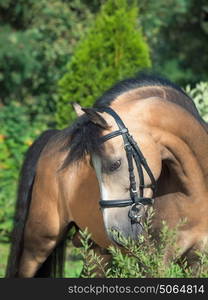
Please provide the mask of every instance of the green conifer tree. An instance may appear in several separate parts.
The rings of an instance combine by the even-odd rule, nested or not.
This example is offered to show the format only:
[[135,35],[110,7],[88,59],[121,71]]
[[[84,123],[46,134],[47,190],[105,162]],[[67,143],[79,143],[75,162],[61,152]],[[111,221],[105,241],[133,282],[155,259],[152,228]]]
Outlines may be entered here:
[[56,119],[59,128],[66,127],[75,116],[72,107],[68,104],[71,102],[77,102],[86,107],[91,106],[98,97],[107,89],[120,80],[133,75],[142,69],[150,67],[151,65],[148,46],[143,37],[141,31],[137,24],[138,18],[138,8],[134,1],[122,0],[106,0],[102,6],[100,11],[95,19],[93,26],[89,30],[85,38],[78,45],[70,62],[67,67],[67,72],[59,82],[59,90],[60,98],[57,104],[57,110]]

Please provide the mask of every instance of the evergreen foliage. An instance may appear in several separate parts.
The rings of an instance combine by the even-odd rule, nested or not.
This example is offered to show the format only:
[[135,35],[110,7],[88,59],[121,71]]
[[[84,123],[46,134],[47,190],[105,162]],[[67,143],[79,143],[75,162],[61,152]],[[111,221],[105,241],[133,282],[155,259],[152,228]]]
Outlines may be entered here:
[[150,67],[151,64],[149,54],[149,49],[142,35],[141,30],[137,27],[138,9],[134,1],[130,6],[127,0],[107,0],[102,7],[87,35],[78,45],[70,62],[67,67],[68,71],[59,82],[60,98],[57,105],[57,113],[56,117],[59,128],[67,126],[74,116],[74,114],[69,102],[77,102],[86,107],[91,105],[102,93],[116,82],[120,80],[131,76],[142,69]]

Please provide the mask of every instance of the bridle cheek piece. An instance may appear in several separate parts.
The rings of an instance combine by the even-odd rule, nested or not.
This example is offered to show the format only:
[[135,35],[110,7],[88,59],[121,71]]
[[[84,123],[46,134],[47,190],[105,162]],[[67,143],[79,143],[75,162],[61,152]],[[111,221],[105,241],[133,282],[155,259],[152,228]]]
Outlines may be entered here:
[[[111,115],[114,119],[118,126],[119,130],[114,131],[100,138],[100,142],[103,143],[112,138],[122,135],[124,143],[124,147],[128,163],[129,176],[130,186],[130,199],[114,200],[105,200],[103,199],[99,201],[101,208],[105,208],[122,207],[130,206],[128,216],[132,223],[140,223],[140,221],[145,212],[145,205],[149,205],[153,204],[156,188],[156,181],[147,163],[145,158],[136,142],[130,134],[128,130],[121,119],[118,115],[111,107],[106,107],[99,109],[95,109],[99,112],[105,112]],[[143,169],[145,170],[149,177],[151,181],[151,188],[153,192],[153,198],[148,198],[144,197],[144,187],[145,189],[144,180],[144,176]],[[139,187],[138,188],[135,179],[133,161],[135,161],[140,181]]]

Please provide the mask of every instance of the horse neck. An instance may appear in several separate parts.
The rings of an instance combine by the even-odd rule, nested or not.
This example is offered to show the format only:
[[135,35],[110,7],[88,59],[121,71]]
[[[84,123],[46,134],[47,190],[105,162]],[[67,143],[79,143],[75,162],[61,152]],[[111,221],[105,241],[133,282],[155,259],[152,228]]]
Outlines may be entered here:
[[[208,182],[208,152],[208,137],[207,133],[199,121],[188,112],[177,104],[162,100],[159,98],[151,97],[148,99],[132,102],[128,102],[123,105],[123,109],[115,102],[114,109],[120,110],[120,115],[128,125],[130,132],[138,126],[138,141],[139,139],[139,135],[142,131],[142,128],[152,136],[158,146],[165,151],[163,151],[164,159],[170,159],[169,155],[176,165],[180,166],[181,177],[193,189],[200,181],[200,184]],[[128,110],[128,114],[124,113]]]
[[114,105],[115,103],[120,105],[126,103],[130,101],[134,101],[138,102],[140,100],[148,100],[152,97],[157,97],[164,100],[164,101],[168,101],[177,104],[185,109],[191,114],[197,118],[202,125],[202,126],[206,127],[206,124],[199,114],[199,113],[193,101],[189,96],[174,88],[170,86],[143,86],[128,91],[120,95],[115,99],[114,100],[112,104]]

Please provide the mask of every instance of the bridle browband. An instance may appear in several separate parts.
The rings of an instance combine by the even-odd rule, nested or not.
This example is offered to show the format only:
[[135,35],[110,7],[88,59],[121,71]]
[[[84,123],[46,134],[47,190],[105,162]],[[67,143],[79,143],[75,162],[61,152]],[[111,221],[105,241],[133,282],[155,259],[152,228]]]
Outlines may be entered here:
[[[114,200],[105,200],[103,199],[99,201],[100,206],[103,208],[121,207],[132,206],[129,212],[129,216],[134,222],[139,217],[138,212],[137,206],[142,206],[153,203],[153,199],[155,195],[156,185],[156,181],[146,161],[146,160],[136,142],[130,134],[127,128],[121,119],[118,115],[112,108],[108,107],[104,107],[103,109],[95,109],[100,112],[105,112],[109,114],[113,117],[117,124],[119,129],[108,134],[100,138],[100,142],[103,143],[110,139],[111,139],[120,135],[122,136],[124,142],[124,146],[128,163],[129,176],[130,186],[130,199]],[[144,197],[144,189],[145,187],[144,182],[144,178],[143,167],[148,175],[151,181],[151,186],[150,186],[153,191],[153,198],[148,198]],[[133,161],[135,161],[140,181],[139,188],[138,190],[135,178],[134,171]]]

